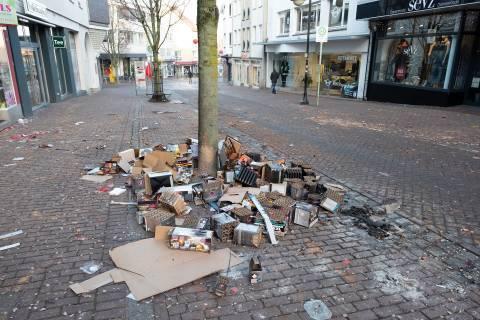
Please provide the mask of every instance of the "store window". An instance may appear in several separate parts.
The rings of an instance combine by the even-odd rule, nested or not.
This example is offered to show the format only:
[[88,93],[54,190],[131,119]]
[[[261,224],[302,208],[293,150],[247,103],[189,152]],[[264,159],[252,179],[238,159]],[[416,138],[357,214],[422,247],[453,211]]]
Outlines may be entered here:
[[9,48],[7,45],[7,31],[6,27],[0,27],[0,110],[16,105],[17,103],[12,73],[13,66],[9,57]]
[[373,77],[373,81],[438,89],[448,89],[448,81],[453,64],[453,49],[456,45],[460,14],[448,14],[419,17],[385,22],[379,32],[380,38],[377,43]]
[[360,60],[360,55],[350,54],[347,53],[343,54],[327,55],[323,56],[324,74],[323,86],[329,95],[340,95],[344,97],[357,98],[359,70]]
[[290,11],[288,11],[280,13],[280,34],[283,35],[288,35],[290,31]]

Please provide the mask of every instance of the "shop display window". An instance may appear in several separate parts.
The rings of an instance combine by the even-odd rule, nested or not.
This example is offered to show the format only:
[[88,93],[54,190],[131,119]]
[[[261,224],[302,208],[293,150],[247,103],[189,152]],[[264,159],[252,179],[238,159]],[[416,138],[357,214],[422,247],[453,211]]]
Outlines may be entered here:
[[447,14],[445,15],[434,15],[390,21],[383,24],[384,28],[380,30],[376,48],[375,61],[373,71],[373,81],[438,89],[447,89],[449,77],[453,63],[453,54],[457,39],[457,33],[460,23],[460,14]]
[[333,95],[340,95],[345,97],[356,98],[358,89],[358,75],[359,71],[360,55],[350,54],[336,54],[334,55],[326,55],[323,57],[324,75],[323,86],[327,93]]
[[12,69],[13,67],[10,62],[7,45],[6,44],[6,27],[0,27],[0,109],[5,109],[9,107],[17,104],[14,84],[12,78]]

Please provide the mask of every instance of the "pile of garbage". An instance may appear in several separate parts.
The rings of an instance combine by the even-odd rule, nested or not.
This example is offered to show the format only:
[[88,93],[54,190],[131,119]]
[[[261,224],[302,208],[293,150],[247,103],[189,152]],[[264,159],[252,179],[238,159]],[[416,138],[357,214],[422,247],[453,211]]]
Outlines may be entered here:
[[[215,242],[226,242],[244,246],[260,247],[268,240],[274,246],[289,232],[289,227],[294,224],[309,228],[339,211],[347,190],[338,184],[322,183],[310,165],[298,162],[288,163],[284,160],[270,160],[258,153],[246,151],[238,139],[228,136],[219,144],[217,176],[202,176],[197,174],[198,154],[198,140],[188,138],[184,143],[162,145],[141,149],[130,149],[120,152],[98,167],[88,167],[82,179],[101,182],[107,177],[123,172],[129,177],[125,187],[130,188],[136,202],[126,202],[137,207],[137,220],[146,230],[155,233],[155,238],[141,240],[112,250],[110,254],[118,269],[97,276],[97,284],[125,281],[137,300],[162,292],[240,263],[241,259],[228,249],[215,250]],[[259,282],[261,266],[257,256],[255,261],[251,261],[250,281]],[[70,287],[77,293],[87,292],[95,288],[91,280]],[[159,272],[159,264],[170,269]],[[225,283],[219,280],[219,288]],[[186,266],[182,261],[190,261]],[[173,279],[166,280],[174,274]]]

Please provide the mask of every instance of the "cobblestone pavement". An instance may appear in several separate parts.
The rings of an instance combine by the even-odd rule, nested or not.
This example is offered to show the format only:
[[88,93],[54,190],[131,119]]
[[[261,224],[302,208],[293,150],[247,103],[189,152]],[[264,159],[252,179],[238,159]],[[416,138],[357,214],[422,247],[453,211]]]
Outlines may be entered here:
[[[480,108],[468,107],[437,108],[361,102],[337,98],[321,98],[319,108],[315,107],[315,97],[309,99],[313,106],[300,106],[298,95],[282,93],[273,96],[268,91],[222,85],[220,98],[222,122],[262,141],[269,146],[287,155],[295,155],[314,165],[317,170],[378,201],[393,198],[400,200],[405,214],[416,221],[435,229],[480,254]],[[176,91],[194,104],[196,103],[196,87],[184,86]]]
[[[133,87],[107,88],[96,95],[76,98],[36,111],[32,122],[25,125],[16,125],[0,132],[0,235],[19,229],[23,229],[23,234],[0,240],[0,247],[18,242],[20,246],[0,252],[0,319],[268,319],[309,319],[302,305],[308,299],[321,299],[327,304],[336,319],[480,319],[479,258],[456,244],[396,214],[388,217],[405,230],[404,236],[377,240],[354,226],[348,218],[340,216],[325,224],[318,224],[309,229],[295,226],[278,246],[265,245],[262,249],[231,247],[243,255],[246,261],[230,272],[231,286],[238,288],[238,293],[229,292],[226,298],[216,298],[211,292],[217,277],[213,275],[141,302],[136,302],[126,298],[129,289],[123,284],[110,284],[88,294],[77,296],[67,287],[72,283],[91,278],[79,269],[84,263],[94,260],[103,263],[102,272],[113,267],[107,251],[112,248],[148,236],[136,223],[133,212],[124,206],[111,205],[110,200],[128,200],[128,195],[113,197],[95,191],[100,186],[79,179],[82,167],[109,159],[113,153],[131,147],[179,141],[196,133],[197,114],[191,104],[150,104],[143,98],[135,97]],[[294,107],[295,96],[277,95],[274,100],[264,92],[239,89],[235,98],[222,95],[224,131],[239,136],[249,149],[262,150],[271,155],[294,152],[302,146],[286,134],[291,130],[299,133],[310,130],[279,126],[280,136],[272,130],[283,115],[285,124],[291,125],[304,118],[319,117],[314,109]],[[248,258],[254,253],[260,254],[267,271],[262,283],[253,286],[245,278]],[[169,83],[176,88],[173,98],[194,102],[194,94],[184,83]],[[373,202],[354,188],[351,193],[352,203]],[[252,122],[271,116],[272,120],[264,129],[251,127]],[[460,153],[471,147],[456,143],[444,148]],[[19,134],[35,133],[36,138],[24,142],[15,141]],[[278,100],[293,108],[278,107],[284,111],[274,114],[268,105],[280,104]],[[322,169],[322,155],[332,157],[324,151],[315,156],[315,165]],[[268,102],[264,111],[258,109],[262,95]],[[349,140],[340,130],[336,143]],[[124,183],[124,177],[118,175],[113,182],[118,186]],[[257,116],[242,112],[256,107]],[[222,93],[234,92],[229,88],[222,88]],[[52,144],[52,148],[39,148],[43,144]],[[291,112],[297,119],[289,118],[286,111]],[[23,161],[12,161],[16,157],[24,157]],[[243,97],[249,104],[240,103]],[[332,99],[333,104],[343,104]],[[378,171],[388,171],[381,166]]]

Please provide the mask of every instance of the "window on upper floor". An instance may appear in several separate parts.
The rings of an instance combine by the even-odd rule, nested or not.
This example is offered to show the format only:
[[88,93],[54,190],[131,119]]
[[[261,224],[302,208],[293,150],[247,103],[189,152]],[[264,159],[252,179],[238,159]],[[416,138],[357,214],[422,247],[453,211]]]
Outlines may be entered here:
[[289,34],[290,30],[290,11],[286,11],[279,14],[280,18],[280,34]]
[[348,20],[349,4],[349,0],[332,0],[331,5],[330,12],[330,16],[329,27],[332,28],[346,28]]
[[232,14],[232,4],[229,4],[229,15],[231,18]]
[[250,19],[250,8],[247,8],[247,20]]
[[230,31],[229,36],[229,46],[232,46],[232,34]]
[[255,25],[253,28],[253,43],[257,42],[257,28]]
[[[349,0],[331,0],[330,6],[329,25],[329,29],[341,29],[346,28],[348,20],[349,4]],[[307,32],[308,23],[308,6],[304,6],[297,9],[297,32]],[[320,24],[320,4],[312,4],[312,10],[310,18],[310,28],[313,29]]]

